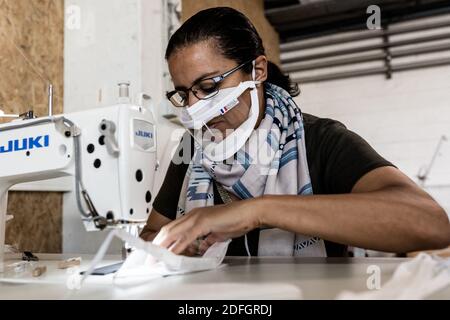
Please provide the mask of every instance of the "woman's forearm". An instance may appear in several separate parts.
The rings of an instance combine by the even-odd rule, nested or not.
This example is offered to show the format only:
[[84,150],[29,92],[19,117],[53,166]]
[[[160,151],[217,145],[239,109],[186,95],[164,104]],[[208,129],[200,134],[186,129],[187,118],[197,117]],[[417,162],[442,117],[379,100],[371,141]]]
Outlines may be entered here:
[[260,224],[287,230],[301,234],[319,236],[324,239],[353,246],[382,251],[395,252],[406,252],[447,246],[449,242],[450,230],[449,222],[441,207],[425,193],[419,192],[412,194],[411,190],[399,186],[372,192],[335,195],[327,195],[295,196],[283,195],[265,196],[256,200],[255,213],[259,219]]
[[139,234],[140,238],[146,241],[153,241],[153,240],[156,236],[158,232],[159,231],[148,230],[150,229],[145,229]]

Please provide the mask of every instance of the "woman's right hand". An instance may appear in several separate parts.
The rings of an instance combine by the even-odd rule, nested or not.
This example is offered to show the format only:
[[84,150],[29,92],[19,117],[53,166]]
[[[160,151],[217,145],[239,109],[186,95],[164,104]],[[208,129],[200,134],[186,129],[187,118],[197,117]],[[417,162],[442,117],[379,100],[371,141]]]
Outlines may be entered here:
[[[152,242],[159,232],[163,226],[171,222],[173,220],[168,219],[154,210],[153,209],[146,225],[140,234],[140,237],[145,241]],[[180,254],[183,255],[192,257],[195,256],[203,255],[212,243],[210,245],[209,241],[203,240],[197,240],[192,243]]]
[[181,254],[182,255],[192,257],[200,255],[199,248],[200,245],[198,241],[195,241],[189,245]]

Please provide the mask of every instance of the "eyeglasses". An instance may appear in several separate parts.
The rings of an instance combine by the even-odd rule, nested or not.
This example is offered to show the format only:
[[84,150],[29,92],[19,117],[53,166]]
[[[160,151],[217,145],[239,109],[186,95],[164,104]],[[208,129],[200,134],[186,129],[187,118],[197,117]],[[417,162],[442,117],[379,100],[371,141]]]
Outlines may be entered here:
[[254,60],[250,60],[237,66],[230,70],[220,75],[213,77],[209,78],[201,79],[194,83],[190,88],[182,90],[174,90],[166,93],[167,99],[176,107],[186,107],[188,103],[189,92],[191,91],[195,97],[201,100],[206,100],[211,98],[215,96],[219,91],[218,86],[224,79],[243,67]]

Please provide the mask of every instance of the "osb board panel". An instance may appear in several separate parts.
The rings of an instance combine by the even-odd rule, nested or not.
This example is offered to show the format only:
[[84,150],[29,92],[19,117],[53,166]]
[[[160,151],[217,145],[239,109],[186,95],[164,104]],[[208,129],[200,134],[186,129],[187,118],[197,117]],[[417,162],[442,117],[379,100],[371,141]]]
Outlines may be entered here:
[[61,193],[20,192],[10,192],[8,202],[8,213],[14,216],[13,220],[7,221],[6,238],[6,243],[16,245],[20,250],[25,251],[52,253],[60,253],[62,250],[62,217],[61,213],[62,201]]
[[[47,115],[47,87],[49,81],[53,84],[55,93],[54,102],[54,114],[62,113],[63,107],[63,58],[64,0],[0,0],[0,108],[7,113],[19,114],[33,109],[36,115],[41,116]],[[62,194],[11,192],[9,196],[8,212],[17,215],[13,222],[9,222],[7,228],[8,243],[17,243],[22,250],[31,250],[37,252],[60,252],[62,245],[61,231],[62,227]]]
[[265,48],[268,59],[276,64],[280,65],[280,53],[279,38],[278,34],[270,24],[264,14],[264,5],[263,0],[182,0],[182,20],[185,21],[194,14],[202,10],[213,7],[224,6],[235,8],[247,16],[251,20],[261,37]]
[[49,79],[53,84],[55,93],[54,113],[62,113],[63,81],[63,57],[64,5],[63,0],[0,0],[0,68],[1,72],[0,83],[0,106],[6,113],[22,113],[32,108],[39,117],[47,114],[47,87]]

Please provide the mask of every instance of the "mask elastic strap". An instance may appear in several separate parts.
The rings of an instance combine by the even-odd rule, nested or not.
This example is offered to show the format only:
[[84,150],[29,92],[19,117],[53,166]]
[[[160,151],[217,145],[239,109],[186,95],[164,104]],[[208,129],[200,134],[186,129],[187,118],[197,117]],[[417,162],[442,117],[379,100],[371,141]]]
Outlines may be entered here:
[[252,63],[253,66],[252,71],[252,80],[255,81],[256,81],[256,69],[255,71],[256,60],[253,60]]
[[262,81],[257,81],[256,78],[256,67],[255,69],[256,64],[256,60],[253,60],[252,63],[253,67],[252,72],[252,79],[255,85],[255,88],[262,83],[260,82]]
[[204,120],[203,123],[204,126],[211,135],[212,136],[214,136],[214,134]]
[[194,134],[192,134],[191,130],[187,130],[188,132],[194,140],[195,148],[195,149],[200,150],[201,148],[201,142],[198,141]]

